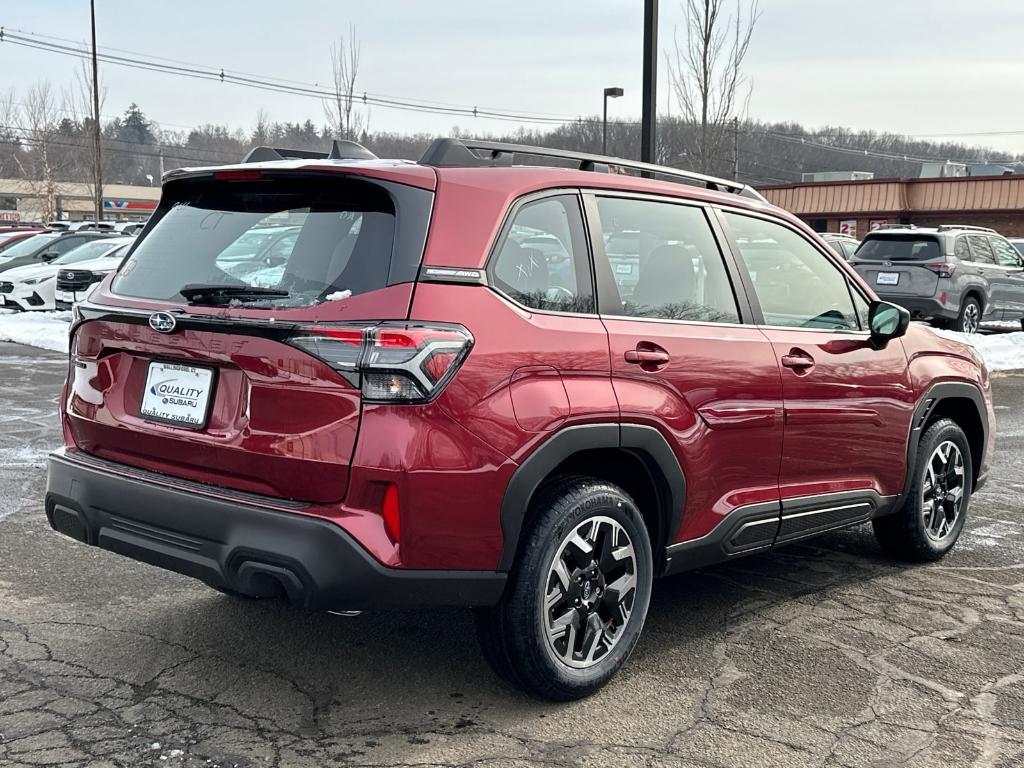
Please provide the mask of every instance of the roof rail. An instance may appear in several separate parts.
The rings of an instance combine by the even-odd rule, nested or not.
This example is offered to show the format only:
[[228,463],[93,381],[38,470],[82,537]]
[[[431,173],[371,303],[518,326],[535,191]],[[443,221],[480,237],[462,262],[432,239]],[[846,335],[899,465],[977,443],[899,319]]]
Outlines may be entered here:
[[989,233],[998,234],[996,230],[988,227],[968,225],[950,224],[944,224],[937,227],[937,231],[964,230],[977,231]]
[[877,227],[875,231],[881,230],[894,229],[915,229],[918,227],[913,224],[903,224],[896,223],[892,224],[888,224]]
[[704,187],[712,190],[732,192],[739,195],[764,201],[764,197],[746,184],[679,169],[620,158],[558,149],[483,140],[451,139],[435,139],[419,160],[420,165],[439,166],[483,166],[512,165],[512,156],[517,154],[566,160],[576,163],[579,170],[609,173],[612,166],[634,170],[651,177],[665,177],[669,180]]
[[334,139],[329,152],[324,152],[263,146],[258,146],[249,151],[243,159],[241,163],[249,163],[296,159],[364,160],[372,160],[378,157],[358,143],[351,141]]

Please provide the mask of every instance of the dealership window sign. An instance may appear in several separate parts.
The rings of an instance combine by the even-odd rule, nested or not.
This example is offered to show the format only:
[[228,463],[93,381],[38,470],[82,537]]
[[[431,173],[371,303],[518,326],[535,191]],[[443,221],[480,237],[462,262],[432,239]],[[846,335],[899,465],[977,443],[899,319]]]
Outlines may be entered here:
[[888,226],[889,222],[888,219],[873,219],[869,221],[869,231],[876,231],[885,227]]
[[857,229],[857,221],[855,220],[841,220],[839,223],[839,233],[853,237],[856,237]]
[[151,211],[156,208],[156,201],[144,201],[104,198],[103,203],[104,209],[125,210],[140,210]]
[[4,211],[0,211],[0,222],[16,222],[20,221],[20,213],[17,211],[2,210]]

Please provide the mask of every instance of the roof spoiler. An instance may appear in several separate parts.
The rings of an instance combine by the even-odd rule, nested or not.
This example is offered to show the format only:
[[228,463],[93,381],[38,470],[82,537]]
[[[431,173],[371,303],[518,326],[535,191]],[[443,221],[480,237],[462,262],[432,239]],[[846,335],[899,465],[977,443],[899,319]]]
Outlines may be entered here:
[[491,141],[459,139],[436,139],[427,149],[419,161],[420,164],[438,167],[507,166],[512,164],[513,155],[517,154],[569,161],[580,170],[609,173],[613,167],[638,171],[644,176],[704,187],[713,190],[731,192],[742,196],[764,201],[763,196],[745,184],[685,170],[614,157],[549,148]]
[[326,153],[314,151],[264,146],[258,146],[249,151],[243,159],[242,163],[252,163],[295,159],[332,160],[376,160],[377,156],[361,145],[354,141],[334,139],[330,151]]

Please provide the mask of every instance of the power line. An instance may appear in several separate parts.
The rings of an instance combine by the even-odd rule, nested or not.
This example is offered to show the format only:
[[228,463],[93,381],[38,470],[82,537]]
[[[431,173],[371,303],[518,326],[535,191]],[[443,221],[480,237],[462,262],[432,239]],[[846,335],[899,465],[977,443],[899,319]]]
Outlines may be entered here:
[[[263,76],[253,77],[236,74],[224,69],[214,70],[188,65],[165,64],[157,61],[99,52],[98,58],[108,64],[200,80],[227,83],[269,92],[313,98],[321,101],[336,98],[338,93],[315,86],[286,85]],[[451,116],[480,118],[508,122],[550,125],[562,125],[574,123],[597,123],[601,121],[591,119],[560,117],[545,117],[527,113],[483,109],[476,107],[447,107],[364,93],[351,95],[355,101],[383,108]],[[0,30],[0,41],[23,47],[82,59],[90,56],[89,52],[75,46],[47,42]],[[341,94],[346,99],[350,94]]]

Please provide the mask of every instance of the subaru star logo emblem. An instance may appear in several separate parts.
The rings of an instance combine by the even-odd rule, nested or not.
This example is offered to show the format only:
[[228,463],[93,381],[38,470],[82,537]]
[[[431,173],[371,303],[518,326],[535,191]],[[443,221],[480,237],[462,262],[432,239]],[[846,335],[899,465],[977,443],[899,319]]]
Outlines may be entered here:
[[157,312],[150,315],[149,320],[149,324],[152,329],[161,333],[169,333],[173,332],[176,326],[176,320],[173,315],[166,312]]

